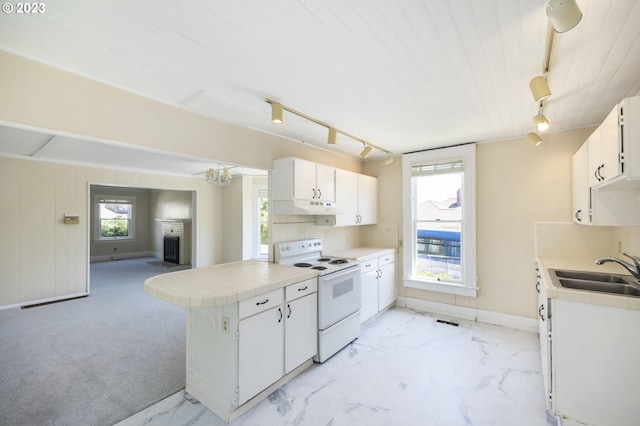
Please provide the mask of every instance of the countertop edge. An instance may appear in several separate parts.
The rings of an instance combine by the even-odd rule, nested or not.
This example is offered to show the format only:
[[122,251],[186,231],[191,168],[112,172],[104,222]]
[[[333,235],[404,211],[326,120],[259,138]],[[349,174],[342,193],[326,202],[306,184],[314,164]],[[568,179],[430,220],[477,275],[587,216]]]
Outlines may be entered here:
[[594,259],[578,258],[550,257],[542,257],[538,256],[536,260],[538,264],[539,272],[546,285],[546,292],[547,298],[612,307],[617,308],[635,310],[640,310],[640,297],[634,297],[594,292],[590,291],[571,289],[559,288],[553,285],[548,269],[564,269],[582,271],[604,272],[632,276],[625,273],[624,269],[613,263],[608,263],[601,265],[596,265]]

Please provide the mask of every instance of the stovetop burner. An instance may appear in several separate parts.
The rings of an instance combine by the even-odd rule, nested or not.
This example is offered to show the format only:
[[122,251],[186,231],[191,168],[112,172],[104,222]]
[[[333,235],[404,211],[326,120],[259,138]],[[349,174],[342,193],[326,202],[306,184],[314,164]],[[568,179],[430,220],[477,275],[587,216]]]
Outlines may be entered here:
[[319,276],[327,275],[335,272],[354,267],[358,267],[357,262],[350,261],[344,258],[333,257],[322,254],[323,247],[321,239],[304,240],[279,243],[276,246],[275,259],[276,263],[304,268],[309,268],[317,271]]

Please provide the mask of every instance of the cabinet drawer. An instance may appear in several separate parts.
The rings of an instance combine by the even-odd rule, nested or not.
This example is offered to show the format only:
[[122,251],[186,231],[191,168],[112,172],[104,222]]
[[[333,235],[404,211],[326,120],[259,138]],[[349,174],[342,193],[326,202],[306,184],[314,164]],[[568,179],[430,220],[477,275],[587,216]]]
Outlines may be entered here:
[[239,302],[239,318],[242,319],[266,310],[280,305],[283,301],[283,289],[277,289],[270,292],[261,294]]
[[291,301],[303,296],[316,292],[317,292],[317,278],[313,278],[294,284],[290,285],[286,287],[286,301]]
[[369,260],[363,261],[360,263],[361,267],[361,274],[365,274],[366,273],[374,270],[377,269],[378,265],[378,260],[375,258]]
[[395,261],[395,254],[390,254],[379,257],[378,260],[379,266],[381,267],[387,264],[394,263]]

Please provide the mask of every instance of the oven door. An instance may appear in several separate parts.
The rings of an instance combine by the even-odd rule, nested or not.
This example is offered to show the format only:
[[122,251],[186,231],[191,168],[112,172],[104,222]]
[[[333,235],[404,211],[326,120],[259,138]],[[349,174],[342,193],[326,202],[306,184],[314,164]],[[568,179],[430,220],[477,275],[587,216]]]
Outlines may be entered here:
[[320,330],[324,330],[341,320],[360,310],[361,302],[361,273],[359,265],[354,267],[318,277],[318,325]]

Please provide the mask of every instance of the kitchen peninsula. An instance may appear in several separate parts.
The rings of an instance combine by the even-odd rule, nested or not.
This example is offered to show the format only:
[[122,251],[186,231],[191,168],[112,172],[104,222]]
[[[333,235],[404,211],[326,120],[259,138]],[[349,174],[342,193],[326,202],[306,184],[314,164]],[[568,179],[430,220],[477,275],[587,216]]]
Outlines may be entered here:
[[229,422],[241,415],[279,387],[311,365],[316,352],[317,314],[317,271],[252,260],[217,265],[165,274],[150,278],[144,284],[145,292],[164,301],[187,308],[186,392],[195,397],[223,420]]

